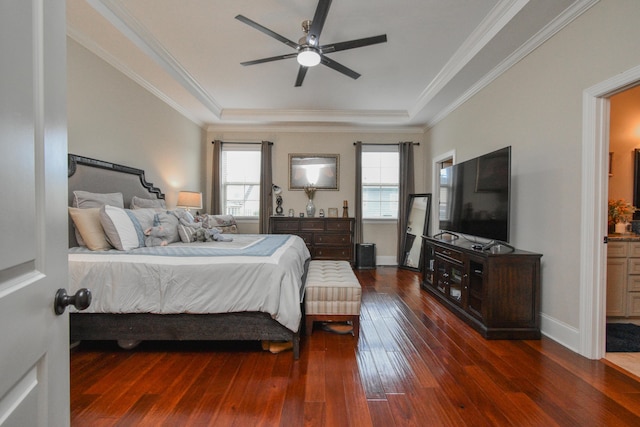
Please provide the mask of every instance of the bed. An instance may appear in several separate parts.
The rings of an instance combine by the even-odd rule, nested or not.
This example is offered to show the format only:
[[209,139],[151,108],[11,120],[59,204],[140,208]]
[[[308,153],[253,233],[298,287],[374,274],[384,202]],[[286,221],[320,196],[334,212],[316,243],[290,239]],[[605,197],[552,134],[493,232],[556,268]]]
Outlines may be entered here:
[[[172,243],[166,246],[127,249],[91,250],[79,244],[73,218],[69,227],[69,292],[74,293],[83,286],[89,288],[94,296],[91,306],[83,312],[70,310],[70,336],[73,341],[90,340],[115,340],[121,342],[153,340],[247,340],[292,341],[294,359],[298,359],[304,282],[310,256],[305,244],[299,237],[284,235],[254,235],[232,234],[232,240],[190,243]],[[121,193],[126,207],[134,200],[165,200],[162,191],[146,181],[143,170],[80,156],[69,154],[69,206],[73,205],[75,192],[80,191],[98,194]]]

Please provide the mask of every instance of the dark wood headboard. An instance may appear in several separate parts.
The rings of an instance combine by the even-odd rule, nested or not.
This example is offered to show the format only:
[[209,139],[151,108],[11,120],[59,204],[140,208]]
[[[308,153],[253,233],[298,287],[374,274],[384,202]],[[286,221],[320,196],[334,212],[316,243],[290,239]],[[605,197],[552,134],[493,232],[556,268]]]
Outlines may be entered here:
[[[110,193],[119,192],[123,194],[125,208],[129,208],[131,200],[134,196],[150,199],[165,199],[164,193],[152,184],[146,181],[144,170],[72,154],[68,154],[68,206],[72,206],[73,198],[73,191],[80,190],[98,193]],[[69,221],[69,240],[70,246],[77,246],[71,221]]]

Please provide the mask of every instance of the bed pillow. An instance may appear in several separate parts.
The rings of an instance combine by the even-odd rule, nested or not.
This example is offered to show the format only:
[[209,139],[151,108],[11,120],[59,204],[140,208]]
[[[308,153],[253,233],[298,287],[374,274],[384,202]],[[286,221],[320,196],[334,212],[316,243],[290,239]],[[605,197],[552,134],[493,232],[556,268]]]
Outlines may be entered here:
[[95,193],[79,190],[75,190],[72,204],[73,207],[82,208],[99,208],[104,205],[109,205],[117,207],[124,208],[124,201],[122,193]]
[[231,215],[203,215],[202,218],[203,227],[208,228],[216,228],[220,229],[221,233],[233,234],[237,233],[237,226],[235,218]]
[[91,250],[96,251],[108,250],[112,247],[107,240],[102,226],[100,220],[100,208],[90,208],[84,209],[69,207],[68,210],[76,230],[80,235],[85,246]]
[[127,212],[134,216],[138,221],[142,230],[146,230],[149,228],[154,226],[155,215],[158,213],[158,210],[154,208],[142,208],[140,209],[133,209]]
[[108,205],[104,205],[100,210],[100,222],[103,228],[108,241],[118,250],[129,250],[144,246],[144,236],[142,228],[138,220],[131,212],[131,211]]
[[168,234],[166,238],[168,243],[172,243],[180,241],[180,238],[178,230],[179,220],[176,216],[169,211],[164,212],[160,212],[156,214],[154,222],[154,226],[161,226],[168,230]]
[[149,199],[133,196],[129,207],[133,210],[148,208],[162,209],[166,211],[166,204],[165,200],[159,199]]

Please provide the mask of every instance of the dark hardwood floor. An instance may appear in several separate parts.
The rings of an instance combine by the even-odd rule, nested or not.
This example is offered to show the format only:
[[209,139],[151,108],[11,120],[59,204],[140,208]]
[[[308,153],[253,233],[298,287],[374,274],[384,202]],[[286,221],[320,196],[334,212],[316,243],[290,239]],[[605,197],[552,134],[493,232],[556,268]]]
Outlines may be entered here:
[[352,336],[335,334],[316,328],[311,336],[302,338],[301,359],[293,362],[291,351],[275,355],[261,350],[260,343],[216,343],[212,342],[144,343],[133,351],[120,350],[114,343],[83,343],[71,352],[71,413],[73,426],[433,426],[609,426],[640,425],[640,383],[604,362],[585,359],[549,339],[533,341],[487,341],[419,288],[419,276],[413,272],[386,267],[356,272],[363,286],[360,341],[356,344]]

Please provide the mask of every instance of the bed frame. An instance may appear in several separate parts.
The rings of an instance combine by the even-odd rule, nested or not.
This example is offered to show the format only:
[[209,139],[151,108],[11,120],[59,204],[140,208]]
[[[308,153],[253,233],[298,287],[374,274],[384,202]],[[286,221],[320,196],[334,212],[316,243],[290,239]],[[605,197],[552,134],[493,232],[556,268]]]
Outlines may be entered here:
[[[128,314],[70,313],[70,336],[72,341],[89,340],[253,340],[293,341],[293,356],[296,361],[299,357],[301,327],[294,333],[273,319],[268,313],[256,312],[236,312],[219,314]],[[73,199],[73,191],[80,190],[102,193],[123,192],[125,207],[129,206],[131,198],[135,196],[151,199],[165,199],[160,189],[147,182],[143,170],[85,157],[68,154],[68,179],[69,207]],[[69,247],[77,246],[72,224],[69,225]]]

